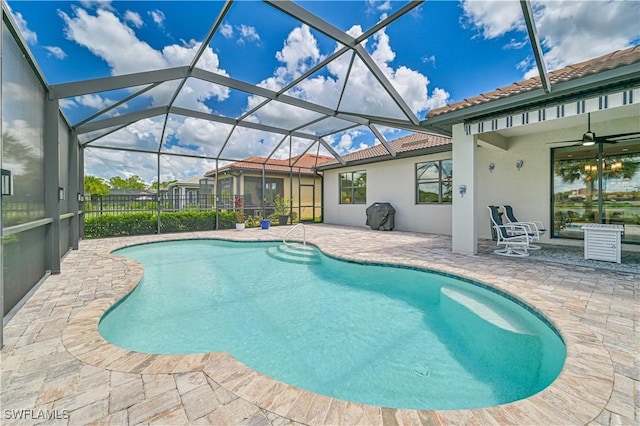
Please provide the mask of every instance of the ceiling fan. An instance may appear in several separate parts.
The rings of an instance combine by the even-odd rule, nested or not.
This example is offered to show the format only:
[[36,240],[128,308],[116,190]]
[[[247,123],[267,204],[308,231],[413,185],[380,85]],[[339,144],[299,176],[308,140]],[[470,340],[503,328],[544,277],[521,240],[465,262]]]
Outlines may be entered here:
[[583,134],[581,139],[551,142],[551,144],[571,144],[565,146],[592,146],[598,143],[604,143],[613,144],[628,140],[640,139],[640,132],[632,132],[602,136],[598,136],[593,132],[591,131],[590,124],[590,113],[587,114],[588,120],[588,130]]

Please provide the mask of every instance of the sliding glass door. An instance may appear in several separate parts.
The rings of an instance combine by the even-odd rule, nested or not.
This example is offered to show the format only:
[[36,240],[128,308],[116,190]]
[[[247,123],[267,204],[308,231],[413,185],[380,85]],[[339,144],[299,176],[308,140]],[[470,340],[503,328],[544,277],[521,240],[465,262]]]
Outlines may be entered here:
[[590,147],[576,146],[553,149],[553,233],[554,237],[573,238],[583,238],[582,225],[589,223],[606,223],[624,225],[623,242],[640,243],[640,141],[635,140],[611,144],[607,143],[597,144]]

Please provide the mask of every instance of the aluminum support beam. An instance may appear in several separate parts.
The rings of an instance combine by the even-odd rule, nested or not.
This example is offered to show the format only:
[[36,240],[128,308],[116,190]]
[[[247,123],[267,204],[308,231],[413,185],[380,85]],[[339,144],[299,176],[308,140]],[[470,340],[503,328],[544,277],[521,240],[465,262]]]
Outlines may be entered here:
[[356,45],[355,49],[359,56],[377,80],[381,83],[383,87],[406,116],[414,125],[418,125],[420,122],[406,102],[393,86],[368,53],[361,45]]
[[80,220],[79,216],[80,206],[80,202],[77,197],[83,194],[81,190],[82,186],[80,182],[80,170],[79,155],[80,147],[77,140],[77,135],[74,129],[71,129],[69,137],[69,176],[68,174],[69,186],[68,191],[70,212],[74,214],[70,221],[70,245],[72,250],[78,250],[79,246],[80,230]]
[[318,141],[336,158],[343,166],[346,165],[346,161],[333,149],[333,147],[322,138],[319,138]]
[[178,107],[171,107],[169,113],[188,116],[205,120],[223,123],[245,128],[249,128],[262,131],[285,135],[290,135],[302,138],[315,140],[318,136],[300,132],[294,132],[287,129],[246,121],[240,121],[217,115],[202,112]]
[[348,46],[353,46],[356,44],[355,39],[341,30],[316,16],[305,9],[290,1],[279,0],[277,1],[266,1],[264,2],[279,10],[287,14],[297,20],[319,31],[342,44]]
[[102,129],[124,125],[128,125],[143,119],[166,114],[169,109],[165,106],[157,107],[109,118],[85,124],[77,128],[78,135]]
[[188,77],[189,71],[189,66],[180,67],[135,73],[125,75],[108,77],[61,84],[51,86],[53,96],[60,99],[126,88],[140,86],[148,84],[159,83]]
[[[58,274],[60,270],[60,213],[59,200],[60,196],[59,185],[59,152],[58,148],[59,140],[58,130],[59,124],[59,103],[57,99],[52,100],[47,98],[45,102],[44,129],[44,146],[43,153],[46,160],[44,163],[44,195],[45,217],[52,219],[52,223],[46,226],[45,241],[45,261],[46,269],[53,274]],[[67,197],[69,188],[63,188],[64,196]]]
[[369,125],[370,130],[371,130],[385,148],[392,157],[396,157],[397,155],[396,151],[391,147],[387,141],[374,125]]
[[520,0],[520,4],[523,12],[523,15],[532,47],[543,89],[545,93],[551,93],[551,85],[545,63],[540,41],[534,19],[532,8],[529,0]]

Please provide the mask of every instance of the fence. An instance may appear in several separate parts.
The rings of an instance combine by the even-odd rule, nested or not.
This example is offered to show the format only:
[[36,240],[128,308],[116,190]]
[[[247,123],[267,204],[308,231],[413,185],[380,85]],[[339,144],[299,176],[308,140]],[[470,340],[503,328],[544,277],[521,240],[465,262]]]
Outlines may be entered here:
[[[214,194],[188,194],[184,196],[177,196],[169,194],[151,195],[101,195],[86,196],[81,208],[84,212],[85,218],[89,218],[104,214],[120,214],[142,212],[154,213],[158,211],[158,203],[162,212],[197,211],[210,211],[216,208]],[[269,206],[264,209],[260,206],[246,205],[242,203],[238,205],[234,196],[218,196],[217,210],[243,210],[247,216],[266,217],[274,213],[274,207]]]

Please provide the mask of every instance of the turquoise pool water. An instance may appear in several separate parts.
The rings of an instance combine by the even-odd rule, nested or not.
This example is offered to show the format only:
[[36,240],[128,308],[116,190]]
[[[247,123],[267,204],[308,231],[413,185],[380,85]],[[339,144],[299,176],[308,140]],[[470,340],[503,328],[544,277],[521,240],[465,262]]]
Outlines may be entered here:
[[357,264],[338,260],[315,253],[312,263],[300,264],[279,260],[268,255],[278,251],[277,243],[243,243],[213,240],[187,240],[138,245],[119,250],[115,254],[136,259],[144,265],[145,275],[134,291],[104,315],[99,325],[99,332],[112,344],[144,353],[183,354],[216,351],[226,351],[250,367],[268,376],[316,393],[351,401],[387,407],[421,409],[459,409],[491,406],[528,397],[549,385],[560,373],[566,354],[565,346],[556,333],[536,315],[518,304],[480,286],[454,278],[406,268]]

